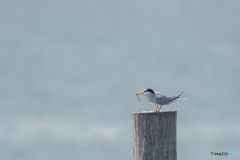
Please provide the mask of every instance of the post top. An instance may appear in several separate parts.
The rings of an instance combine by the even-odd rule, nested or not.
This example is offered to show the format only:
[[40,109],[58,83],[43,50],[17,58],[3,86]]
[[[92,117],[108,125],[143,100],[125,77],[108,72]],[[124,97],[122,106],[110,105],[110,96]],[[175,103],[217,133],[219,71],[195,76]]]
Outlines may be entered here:
[[175,113],[178,111],[166,110],[161,110],[160,112],[150,111],[134,112],[131,113],[133,114],[157,114],[170,113]]

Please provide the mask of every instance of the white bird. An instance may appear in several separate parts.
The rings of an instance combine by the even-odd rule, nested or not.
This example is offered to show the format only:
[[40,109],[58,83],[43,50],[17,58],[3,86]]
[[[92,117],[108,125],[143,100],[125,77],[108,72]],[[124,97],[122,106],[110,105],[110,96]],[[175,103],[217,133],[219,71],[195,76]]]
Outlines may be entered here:
[[[157,105],[157,107],[155,111],[156,112],[160,112],[160,110],[161,109],[163,105],[168,105],[177,100],[187,100],[187,98],[183,98],[187,96],[182,96],[182,97],[180,96],[184,93],[182,91],[180,94],[173,96],[166,96],[159,92],[155,92],[151,89],[146,89],[142,91],[136,93],[136,95],[138,98],[140,102],[139,95],[143,95],[142,94],[147,97],[150,104]],[[160,109],[158,110],[158,106],[160,106]]]

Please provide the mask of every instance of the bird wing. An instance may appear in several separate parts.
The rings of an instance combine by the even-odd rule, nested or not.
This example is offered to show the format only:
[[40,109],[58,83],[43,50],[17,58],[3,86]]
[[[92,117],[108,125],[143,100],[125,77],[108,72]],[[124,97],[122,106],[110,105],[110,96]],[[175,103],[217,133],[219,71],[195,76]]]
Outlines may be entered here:
[[163,94],[159,92],[155,92],[155,94],[157,98],[157,99],[161,99],[164,95]]
[[168,103],[170,100],[170,99],[161,93],[159,92],[155,92],[156,98],[156,103],[160,105],[164,105]]
[[182,91],[180,94],[173,96],[168,97],[164,95],[159,92],[155,92],[156,98],[156,103],[160,105],[166,105],[170,104],[179,98],[180,98],[180,97],[183,93]]
[[182,98],[180,97],[183,93],[182,91],[180,94],[173,96],[167,98],[169,98],[169,102],[165,105],[168,105],[172,103],[179,98]]

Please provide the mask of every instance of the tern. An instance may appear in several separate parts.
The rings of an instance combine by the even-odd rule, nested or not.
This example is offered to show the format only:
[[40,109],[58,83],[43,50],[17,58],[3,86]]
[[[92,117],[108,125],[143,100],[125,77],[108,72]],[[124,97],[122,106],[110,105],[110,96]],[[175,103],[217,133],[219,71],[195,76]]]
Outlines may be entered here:
[[[157,107],[155,111],[156,112],[160,112],[161,109],[163,105],[168,105],[177,100],[188,100],[185,98],[183,98],[187,96],[182,96],[182,97],[180,96],[184,93],[182,92],[179,94],[172,96],[166,96],[159,92],[155,92],[151,89],[147,88],[149,89],[146,89],[142,91],[136,93],[137,98],[138,96],[139,102],[140,100],[139,95],[143,95],[142,94],[148,98],[148,101],[150,104],[157,105]],[[158,106],[160,106],[160,108],[158,111]]]

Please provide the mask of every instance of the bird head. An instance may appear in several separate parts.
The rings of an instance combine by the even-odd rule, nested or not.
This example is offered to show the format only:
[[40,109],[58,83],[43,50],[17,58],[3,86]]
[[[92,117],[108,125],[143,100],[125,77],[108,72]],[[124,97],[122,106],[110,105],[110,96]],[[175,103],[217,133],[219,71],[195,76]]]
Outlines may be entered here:
[[149,89],[146,89],[142,91],[136,93],[137,98],[138,96],[139,102],[140,100],[139,95],[144,94],[155,94],[153,90],[148,88]]

